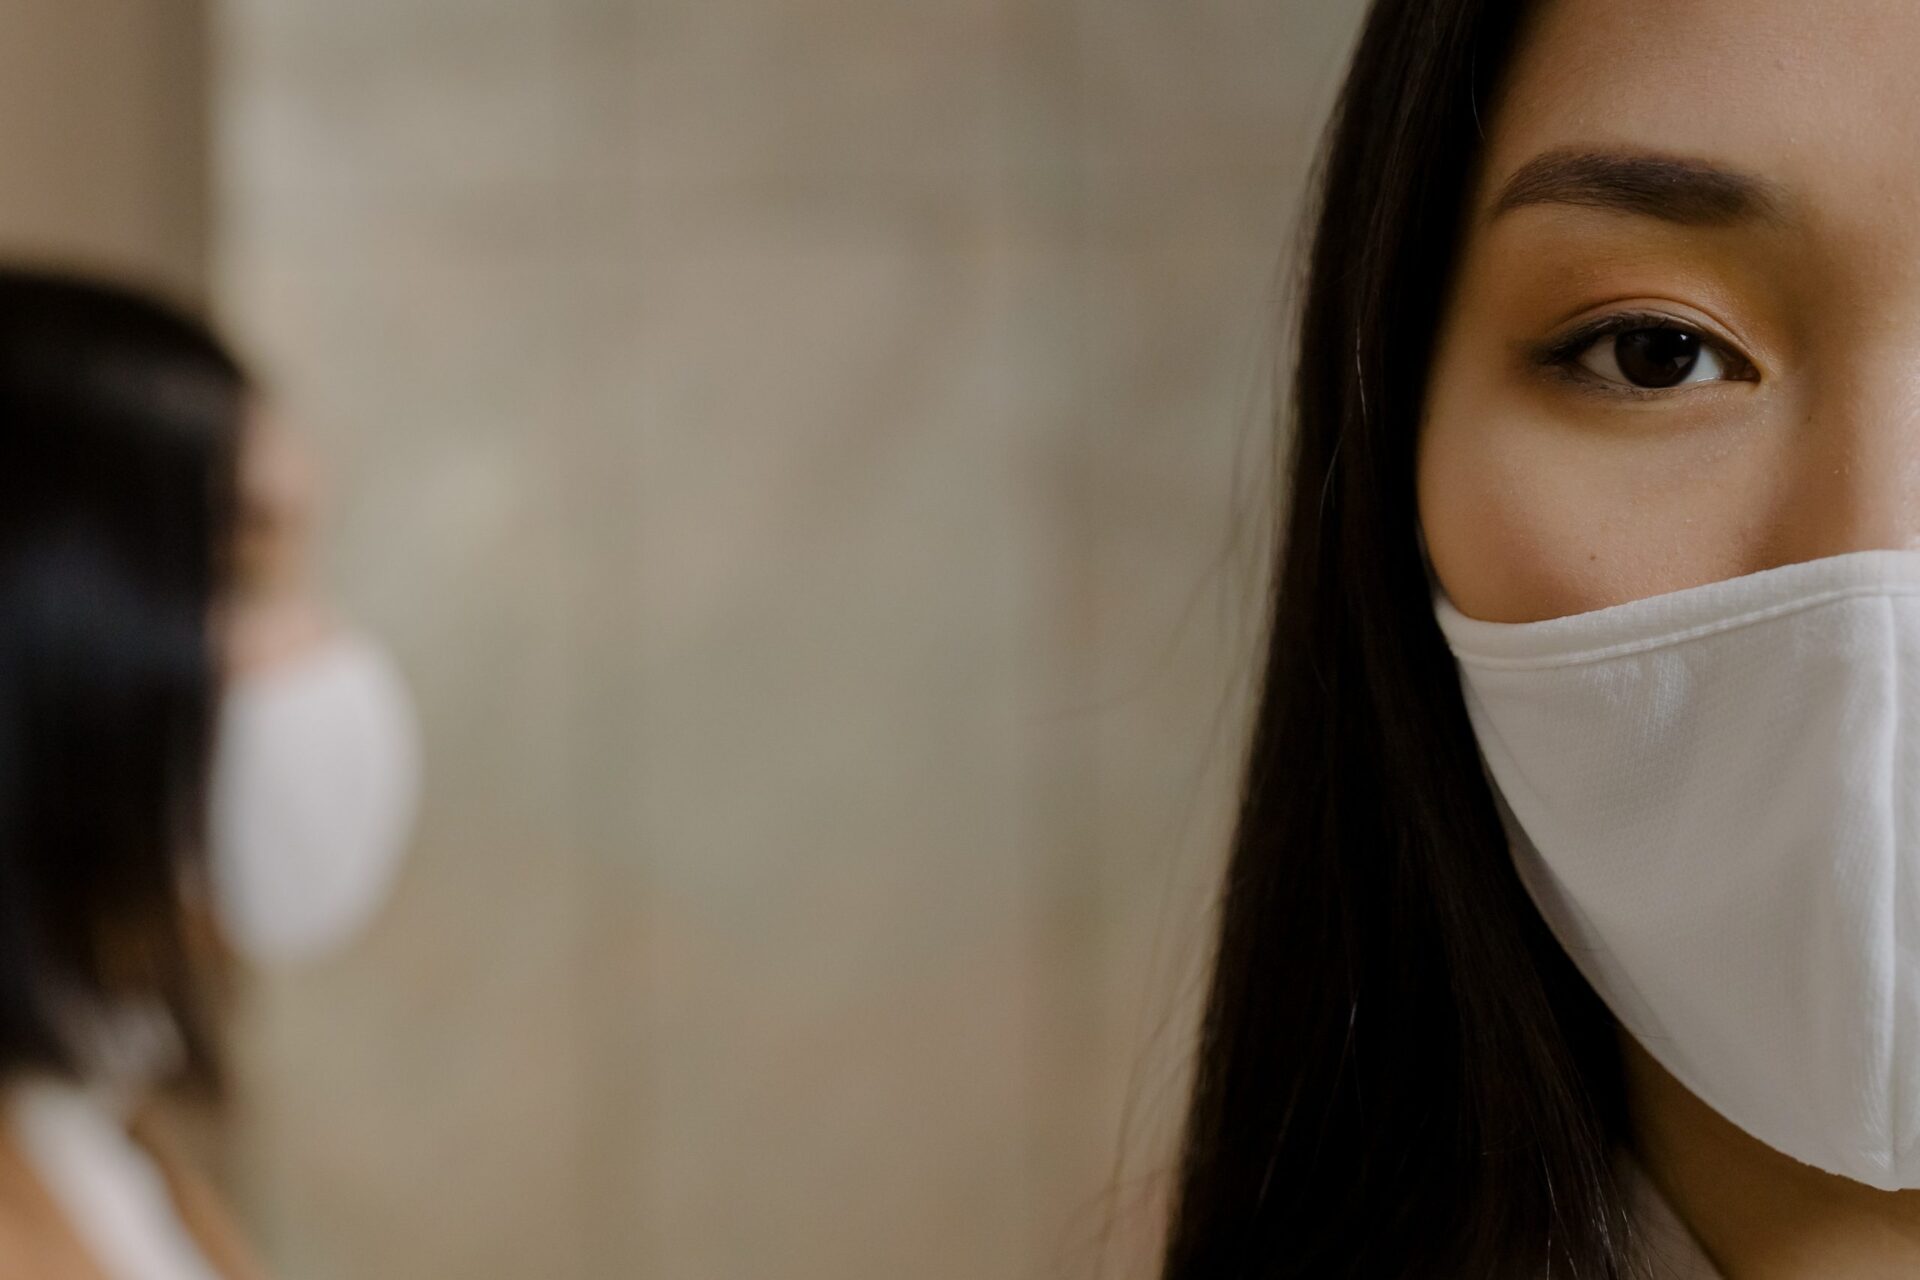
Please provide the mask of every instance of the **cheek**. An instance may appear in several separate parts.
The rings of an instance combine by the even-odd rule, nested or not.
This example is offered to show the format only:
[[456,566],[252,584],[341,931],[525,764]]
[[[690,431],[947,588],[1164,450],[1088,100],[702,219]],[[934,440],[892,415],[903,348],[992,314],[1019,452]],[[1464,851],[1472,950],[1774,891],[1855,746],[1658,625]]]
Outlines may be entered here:
[[1775,469],[1758,432],[1730,427],[1661,432],[1649,414],[1633,435],[1578,429],[1488,396],[1477,413],[1440,398],[1423,424],[1417,476],[1420,517],[1435,571],[1450,598],[1468,616],[1503,622],[1533,621],[1576,613],[1742,572],[1767,521],[1769,472]]
[[1575,612],[1599,589],[1599,545],[1609,538],[1610,505],[1578,482],[1563,460],[1501,442],[1485,421],[1470,425],[1439,418],[1426,426],[1418,474],[1420,518],[1435,572],[1451,600],[1468,616],[1503,622],[1535,620]]

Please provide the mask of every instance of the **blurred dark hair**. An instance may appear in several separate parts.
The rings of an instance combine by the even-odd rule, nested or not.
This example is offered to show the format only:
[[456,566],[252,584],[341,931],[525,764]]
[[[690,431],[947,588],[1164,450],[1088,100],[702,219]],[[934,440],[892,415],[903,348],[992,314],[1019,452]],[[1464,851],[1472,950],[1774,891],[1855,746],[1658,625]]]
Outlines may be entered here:
[[1479,160],[1482,129],[1530,7],[1517,0],[1375,0],[1315,167],[1317,210],[1306,267],[1290,400],[1292,436],[1262,684],[1229,863],[1163,1277],[1167,1280],[1300,1277],[1611,1277],[1631,1273],[1630,1222],[1610,1158],[1626,1131],[1614,1022],[1545,927],[1518,880],[1463,703],[1456,668],[1435,623],[1416,510],[1415,455],[1425,383]]
[[0,267],[0,1078],[38,1069],[82,1076],[97,1068],[106,1018],[129,1005],[167,1011],[185,1048],[185,1079],[217,1087],[216,996],[219,949],[186,903],[205,899],[204,826],[219,677],[213,625],[227,571],[247,377],[210,328],[190,313],[125,286],[50,271]]

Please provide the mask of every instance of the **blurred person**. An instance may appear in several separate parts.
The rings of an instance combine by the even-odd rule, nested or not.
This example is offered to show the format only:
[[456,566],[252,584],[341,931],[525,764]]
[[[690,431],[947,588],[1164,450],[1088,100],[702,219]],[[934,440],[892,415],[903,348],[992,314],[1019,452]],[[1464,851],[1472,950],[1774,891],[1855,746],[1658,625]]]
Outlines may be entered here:
[[311,955],[350,936],[382,894],[403,841],[418,771],[410,708],[392,664],[323,609],[304,568],[310,487],[243,367],[204,322],[175,307],[112,283],[20,268],[0,270],[0,1081],[0,1275],[97,1280],[233,1280],[260,1272],[216,1198],[178,1154],[152,1104],[170,1088],[216,1102],[226,1089],[219,1036],[237,958]]
[[204,838],[207,783],[216,742],[221,676],[219,623],[231,571],[237,463],[249,385],[237,362],[202,323],[119,288],[24,271],[0,271],[0,1073],[4,1078],[4,1129],[0,1129],[0,1276],[200,1279],[256,1272],[213,1200],[143,1122],[149,1090],[178,1082],[210,1094],[220,1089],[219,1027],[226,950],[211,919]]

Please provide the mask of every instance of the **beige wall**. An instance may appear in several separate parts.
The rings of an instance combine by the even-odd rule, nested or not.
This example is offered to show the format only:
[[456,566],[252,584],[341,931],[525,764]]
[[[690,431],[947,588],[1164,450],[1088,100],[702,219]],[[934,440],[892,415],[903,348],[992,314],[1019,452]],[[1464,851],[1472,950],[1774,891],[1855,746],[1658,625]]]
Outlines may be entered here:
[[1141,0],[841,0],[226,0],[218,21],[219,296],[276,366],[287,404],[334,456],[342,488],[330,564],[346,600],[400,650],[428,722],[429,788],[419,846],[396,901],[352,955],[268,982],[247,1029],[246,1210],[292,1280],[654,1276],[701,1280],[1090,1276],[1124,1113],[1133,1136],[1109,1276],[1146,1273],[1163,1139],[1176,1119],[1205,900],[1225,827],[1260,571],[1271,276],[1358,3],[1172,5]]
[[129,272],[193,297],[203,292],[208,228],[205,120],[204,15],[199,0],[5,0],[0,10],[0,186],[0,252]]

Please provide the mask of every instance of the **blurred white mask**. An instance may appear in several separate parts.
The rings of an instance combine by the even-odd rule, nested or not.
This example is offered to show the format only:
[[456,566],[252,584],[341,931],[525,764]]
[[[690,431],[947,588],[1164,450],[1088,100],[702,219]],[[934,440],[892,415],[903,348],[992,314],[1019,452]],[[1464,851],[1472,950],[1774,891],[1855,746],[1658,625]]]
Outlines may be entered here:
[[416,811],[420,778],[420,734],[404,681],[387,654],[362,635],[344,634],[310,654],[237,679],[224,697],[210,793],[210,867],[215,910],[228,940],[244,956],[262,962],[310,958],[345,944],[367,923],[384,900],[407,845]]

